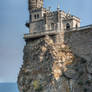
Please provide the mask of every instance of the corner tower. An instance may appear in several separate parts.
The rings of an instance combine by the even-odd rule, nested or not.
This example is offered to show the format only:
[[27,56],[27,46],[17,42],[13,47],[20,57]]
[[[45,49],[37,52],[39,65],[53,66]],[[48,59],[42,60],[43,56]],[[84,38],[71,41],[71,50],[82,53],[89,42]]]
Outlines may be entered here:
[[36,33],[40,31],[44,30],[44,24],[45,26],[44,21],[44,16],[43,18],[45,11],[45,9],[43,7],[43,0],[28,0],[28,4],[29,14],[29,20],[27,24],[26,22],[26,26],[29,28],[29,32],[32,33],[36,32]]

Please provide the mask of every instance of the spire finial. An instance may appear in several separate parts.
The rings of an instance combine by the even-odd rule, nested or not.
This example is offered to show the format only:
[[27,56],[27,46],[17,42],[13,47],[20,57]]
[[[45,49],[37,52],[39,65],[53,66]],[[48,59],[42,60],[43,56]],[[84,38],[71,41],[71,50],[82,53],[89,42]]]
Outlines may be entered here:
[[60,8],[60,6],[58,2],[57,9],[58,11]]
[[70,16],[70,10],[69,8],[68,13]]
[[51,10],[51,6],[49,6],[48,8],[49,12]]
[[67,15],[68,16],[70,16],[70,10],[69,8]]

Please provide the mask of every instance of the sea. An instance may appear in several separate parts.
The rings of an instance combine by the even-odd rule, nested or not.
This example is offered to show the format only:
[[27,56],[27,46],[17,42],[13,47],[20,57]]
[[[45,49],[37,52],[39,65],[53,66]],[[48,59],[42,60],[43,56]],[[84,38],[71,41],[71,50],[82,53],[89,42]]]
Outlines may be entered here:
[[17,83],[0,83],[0,92],[20,92],[18,90]]

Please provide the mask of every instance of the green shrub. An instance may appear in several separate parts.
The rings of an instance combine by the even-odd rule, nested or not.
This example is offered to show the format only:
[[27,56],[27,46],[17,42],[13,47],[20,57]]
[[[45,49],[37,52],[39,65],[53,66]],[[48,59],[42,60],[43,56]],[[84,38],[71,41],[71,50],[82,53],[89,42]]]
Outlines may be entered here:
[[42,85],[41,85],[39,80],[35,80],[34,82],[33,80],[33,86],[35,90],[35,91],[40,92],[41,92],[43,88]]

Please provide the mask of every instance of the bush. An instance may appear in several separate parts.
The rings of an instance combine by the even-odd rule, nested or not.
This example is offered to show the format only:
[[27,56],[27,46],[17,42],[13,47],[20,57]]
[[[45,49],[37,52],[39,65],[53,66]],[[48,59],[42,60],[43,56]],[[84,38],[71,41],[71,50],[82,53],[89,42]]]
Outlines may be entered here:
[[43,91],[41,90],[43,89],[41,83],[40,85],[40,81],[36,80],[33,82],[33,86],[35,90],[35,91],[39,92]]

